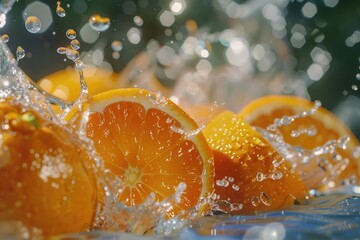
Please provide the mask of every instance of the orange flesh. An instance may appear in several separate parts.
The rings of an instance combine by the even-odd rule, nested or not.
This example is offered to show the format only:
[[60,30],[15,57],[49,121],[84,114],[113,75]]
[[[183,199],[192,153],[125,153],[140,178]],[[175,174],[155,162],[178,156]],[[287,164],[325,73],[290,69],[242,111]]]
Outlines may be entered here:
[[[129,206],[141,204],[151,192],[155,193],[157,202],[174,194],[177,186],[184,181],[187,185],[186,191],[177,207],[167,214],[173,217],[179,209],[186,209],[196,204],[202,191],[202,181],[203,163],[197,147],[192,141],[186,139],[183,135],[172,129],[176,128],[181,129],[181,124],[173,117],[158,109],[152,108],[146,109],[139,103],[123,101],[110,104],[101,112],[92,112],[89,117],[87,133],[90,138],[94,140],[95,147],[100,156],[105,160],[106,167],[110,168],[115,173],[122,178],[125,185],[123,192],[119,196],[119,200]],[[191,159],[191,164],[188,164],[188,159]]]
[[[231,203],[243,204],[243,208],[239,210],[234,210],[230,213],[243,214],[250,214],[256,212],[282,209],[291,205],[296,201],[300,202],[305,199],[308,194],[308,190],[303,181],[299,178],[297,174],[291,171],[288,163],[273,149],[269,143],[264,139],[245,122],[241,118],[230,112],[225,112],[220,114],[208,124],[204,130],[204,134],[210,146],[213,150],[215,166],[215,193],[219,195],[221,200],[229,201]],[[278,173],[282,174],[282,178],[274,180],[268,177],[259,181],[256,179],[259,173],[269,176]],[[274,166],[273,161],[281,163],[278,167]],[[226,185],[218,183],[225,180]]]
[[[360,158],[355,158],[352,153],[356,147],[360,145],[357,139],[347,127],[334,114],[321,107],[314,114],[307,117],[295,119],[294,122],[287,126],[281,126],[279,129],[285,141],[293,146],[299,146],[306,150],[311,150],[326,143],[331,140],[336,140],[344,136],[350,136],[350,141],[345,149],[337,148],[336,151],[341,158],[350,160],[345,168],[337,170],[336,176],[340,185],[343,179],[355,176],[358,180],[360,176]],[[280,118],[284,116],[292,116],[299,113],[310,110],[315,105],[311,102],[301,98],[290,96],[269,96],[254,101],[244,108],[239,114],[253,126],[265,128],[274,122],[275,118]],[[302,134],[297,137],[291,137],[292,131],[315,128],[317,133],[314,137],[307,134]],[[329,153],[323,156],[330,160],[330,163],[336,165],[337,163]],[[314,185],[309,187],[318,187],[320,186]],[[304,171],[308,171],[306,168]]]

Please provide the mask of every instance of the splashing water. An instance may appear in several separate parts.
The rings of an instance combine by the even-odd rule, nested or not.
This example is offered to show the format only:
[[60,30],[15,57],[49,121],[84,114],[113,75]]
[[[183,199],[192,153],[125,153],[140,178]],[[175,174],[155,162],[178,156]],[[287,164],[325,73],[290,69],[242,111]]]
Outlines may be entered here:
[[[298,146],[293,146],[284,141],[284,139],[278,127],[287,126],[293,123],[296,119],[308,117],[316,112],[321,105],[320,101],[315,101],[314,105],[312,109],[289,116],[285,116],[275,119],[274,122],[265,129],[254,127],[258,132],[265,137],[284,158],[273,162],[274,167],[278,167],[283,161],[287,161],[292,164],[292,168],[296,170],[308,186],[315,188],[326,181],[333,187],[343,185],[344,183],[338,179],[338,175],[342,172],[349,163],[349,159],[343,157],[337,153],[337,149],[346,149],[347,144],[350,140],[350,136],[343,136],[337,139],[330,140],[320,146],[314,146],[313,150],[304,149]],[[303,134],[313,137],[316,137],[317,129],[313,126],[307,128],[290,132],[291,137],[296,138]],[[259,172],[256,177],[257,181],[262,181],[267,178],[277,179],[282,177],[282,172],[277,172],[273,174],[264,174]],[[352,182],[349,178],[346,182]],[[311,171],[306,170],[308,167]]]
[[27,30],[31,33],[36,33],[40,31],[41,27],[41,23],[40,19],[35,16],[31,16],[27,17],[27,18],[25,22],[25,26]]

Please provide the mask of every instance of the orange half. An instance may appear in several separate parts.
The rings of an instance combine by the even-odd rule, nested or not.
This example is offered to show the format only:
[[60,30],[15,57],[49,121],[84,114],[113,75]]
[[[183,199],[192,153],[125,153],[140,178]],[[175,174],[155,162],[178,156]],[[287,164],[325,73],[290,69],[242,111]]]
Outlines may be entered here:
[[[318,184],[314,178],[308,180],[309,187],[317,188],[326,184],[328,188],[335,187],[345,182],[350,182],[354,183],[359,181],[360,171],[360,157],[356,157],[353,153],[360,144],[354,135],[341,120],[329,111],[320,106],[314,113],[308,116],[295,119],[292,123],[286,126],[282,126],[278,128],[285,142],[295,146],[299,146],[305,150],[310,151],[319,146],[321,146],[332,140],[337,140],[344,136],[348,136],[350,140],[348,142],[345,149],[337,148],[333,154],[327,154],[320,156],[329,160],[322,168],[329,172],[330,176]],[[314,106],[314,103],[305,99],[293,96],[276,95],[259,98],[243,108],[239,114],[251,125],[258,127],[265,128],[274,123],[275,118],[281,118],[285,116],[291,116],[311,110]],[[308,172],[320,167],[314,166],[309,169],[303,169]],[[313,134],[309,134],[312,130]]]
[[212,153],[196,123],[182,110],[168,99],[145,90],[135,89],[118,89],[99,94],[90,99],[88,103],[90,113],[87,125],[87,135],[94,143],[97,152],[105,161],[105,165],[115,173],[123,180],[124,188],[117,198],[128,206],[134,206],[143,203],[150,193],[154,193],[157,201],[161,201],[173,195],[180,183],[185,183],[186,187],[179,202],[166,214],[170,217],[175,216],[180,210],[194,207],[200,199],[213,191],[213,160]]

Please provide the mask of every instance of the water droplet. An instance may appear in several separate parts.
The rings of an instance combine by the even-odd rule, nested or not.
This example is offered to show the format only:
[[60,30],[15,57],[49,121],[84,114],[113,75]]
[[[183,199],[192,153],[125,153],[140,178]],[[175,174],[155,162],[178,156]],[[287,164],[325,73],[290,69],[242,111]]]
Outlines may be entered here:
[[16,56],[17,62],[21,59],[25,57],[25,50],[20,46],[18,46],[16,52]]
[[139,16],[135,16],[133,20],[134,20],[134,23],[138,26],[142,26],[143,24],[143,19]]
[[61,6],[61,2],[59,1],[58,0],[57,5],[56,12],[59,17],[65,17],[66,13],[65,11]]
[[5,34],[1,35],[1,38],[3,42],[7,43],[9,41],[9,37],[8,34]]
[[100,15],[96,14],[94,15],[92,15],[89,19],[89,24],[93,30],[100,32],[103,32],[107,30],[110,26],[110,19],[106,17],[101,17]]
[[78,50],[80,47],[80,43],[77,39],[73,39],[70,44],[71,46],[74,50]]
[[278,172],[273,173],[271,176],[272,179],[275,180],[281,179],[283,175],[282,172],[276,171]]
[[75,62],[75,61],[79,59],[80,56],[78,51],[70,49],[66,49],[66,54],[67,58]]
[[36,33],[40,31],[41,27],[41,23],[39,19],[35,16],[30,16],[26,19],[25,24],[25,26],[27,30],[31,33]]
[[122,50],[123,46],[121,41],[116,40],[111,43],[111,48],[114,50],[112,51],[120,52]]
[[239,191],[240,187],[238,185],[234,184],[232,184],[232,189],[236,191]]
[[272,198],[270,196],[263,192],[261,192],[260,195],[260,199],[263,204],[267,206],[270,206],[272,203]]
[[252,205],[255,207],[259,206],[260,202],[260,201],[259,197],[255,196],[252,196],[251,201]]
[[356,79],[360,81],[360,73],[357,73],[356,75]]
[[63,47],[59,47],[57,50],[57,53],[62,54],[66,54],[66,52],[67,48]]
[[265,178],[264,174],[262,172],[258,172],[256,176],[256,180],[259,182],[263,181]]
[[72,29],[68,29],[66,33],[66,35],[68,38],[69,39],[75,39],[76,37],[76,31]]

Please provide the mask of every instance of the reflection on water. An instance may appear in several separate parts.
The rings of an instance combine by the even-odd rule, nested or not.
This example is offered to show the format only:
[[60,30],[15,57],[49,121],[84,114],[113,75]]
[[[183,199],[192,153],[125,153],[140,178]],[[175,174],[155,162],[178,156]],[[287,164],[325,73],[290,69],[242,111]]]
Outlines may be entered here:
[[[360,197],[359,193],[354,193],[356,187],[348,186],[339,192],[317,197],[309,201],[307,205],[297,205],[283,211],[278,211],[256,215],[248,216],[241,215],[237,216],[221,215],[204,217],[190,227],[182,230],[174,236],[165,238],[165,239],[238,239],[241,237],[245,240],[254,239],[269,239],[273,240],[292,239],[354,239],[360,236]],[[57,239],[163,239],[159,237],[150,237],[138,236],[121,233],[94,231],[96,232],[75,234],[60,237]]]

